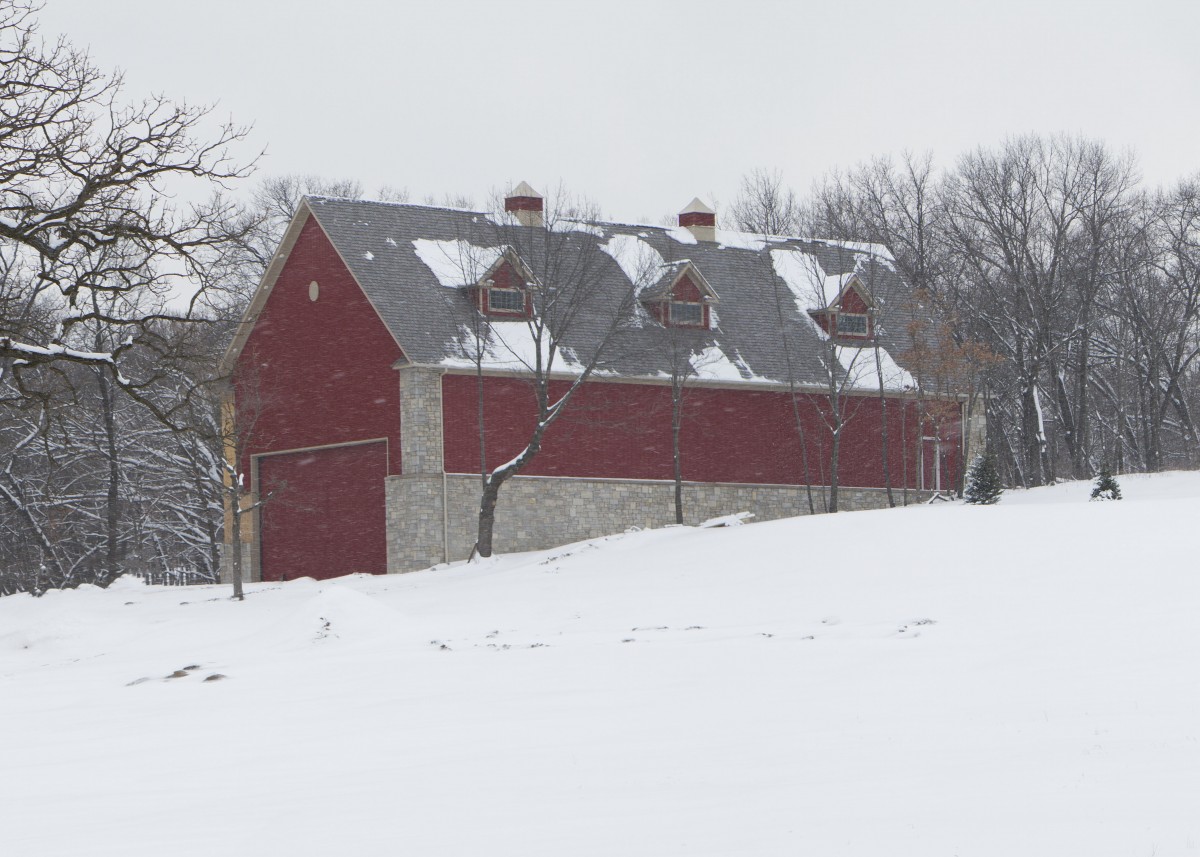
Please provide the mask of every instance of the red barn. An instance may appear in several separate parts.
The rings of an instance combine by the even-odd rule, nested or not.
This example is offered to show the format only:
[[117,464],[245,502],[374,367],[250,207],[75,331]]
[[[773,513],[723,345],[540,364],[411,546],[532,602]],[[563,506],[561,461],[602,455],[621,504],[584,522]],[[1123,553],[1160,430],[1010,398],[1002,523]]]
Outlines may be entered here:
[[482,458],[493,467],[524,448],[534,416],[530,378],[549,355],[536,333],[558,312],[552,387],[565,389],[593,362],[595,370],[548,432],[539,455],[500,492],[495,545],[502,551],[534,549],[639,526],[674,522],[672,376],[686,380],[678,435],[687,519],[694,521],[743,510],[767,520],[827,507],[836,435],[840,508],[882,507],[889,483],[898,497],[950,489],[959,478],[967,423],[962,396],[923,394],[905,357],[913,351],[914,298],[885,247],[734,233],[716,229],[714,212],[695,200],[671,228],[547,217],[540,196],[522,182],[501,215],[424,206],[312,197],[303,200],[226,356],[245,436],[242,462],[252,496],[266,499],[246,535],[255,579],[406,571],[468,556],[475,541]]

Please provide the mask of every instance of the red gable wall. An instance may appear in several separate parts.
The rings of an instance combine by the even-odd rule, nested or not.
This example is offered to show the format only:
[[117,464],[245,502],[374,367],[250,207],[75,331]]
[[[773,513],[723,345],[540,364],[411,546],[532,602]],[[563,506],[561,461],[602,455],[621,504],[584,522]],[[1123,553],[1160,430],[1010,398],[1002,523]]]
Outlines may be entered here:
[[[300,234],[238,360],[238,406],[242,414],[262,410],[254,425],[246,454],[321,446],[375,438],[388,438],[388,474],[399,474],[399,384],[393,363],[403,355],[314,218],[310,217]],[[309,299],[309,282],[319,282],[318,301]]]
[[686,274],[675,284],[672,293],[673,300],[688,302],[699,302],[704,298],[699,289]]
[[[586,385],[573,399],[571,407],[548,432],[541,451],[522,474],[529,475],[656,479],[672,479],[670,390],[667,386],[605,383]],[[686,415],[680,432],[684,478],[691,481],[780,484],[804,484],[804,466],[789,394],[784,392],[696,388],[685,391]],[[485,380],[485,421],[489,462],[493,466],[516,455],[527,440],[534,413],[532,387],[521,379],[489,378]],[[862,487],[884,487],[880,458],[880,404],[876,397],[845,397],[846,411],[852,415],[843,434],[839,471],[841,485]],[[476,378],[464,375],[445,375],[443,383],[446,471],[469,474],[478,471]],[[917,402],[892,400],[888,404],[891,482],[894,487],[918,487],[917,437],[934,433],[930,426],[919,432]],[[813,484],[828,483],[829,434],[821,415],[828,412],[828,403],[820,395],[799,397],[799,405],[809,452],[809,475]],[[958,419],[944,419],[940,434],[953,449],[943,473],[943,487],[949,487],[957,470]]]
[[868,312],[868,306],[856,289],[850,288],[843,296],[840,304],[840,308],[843,312],[859,314],[864,314]]

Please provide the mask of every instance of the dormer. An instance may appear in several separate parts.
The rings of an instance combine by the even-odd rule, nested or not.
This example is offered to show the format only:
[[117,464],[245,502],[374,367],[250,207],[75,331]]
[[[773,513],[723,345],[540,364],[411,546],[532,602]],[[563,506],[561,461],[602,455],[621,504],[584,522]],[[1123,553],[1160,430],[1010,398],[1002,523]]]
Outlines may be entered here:
[[484,315],[496,319],[508,319],[521,320],[533,317],[533,302],[530,285],[535,280],[528,268],[511,248],[507,248],[488,269],[472,289],[478,310]]
[[711,329],[711,308],[719,299],[715,291],[693,263],[687,259],[663,265],[663,273],[658,282],[641,293],[640,300],[661,324],[668,327]]
[[856,274],[832,276],[827,278],[825,294],[827,301],[826,307],[809,311],[811,315],[831,337],[841,340],[871,340],[874,336],[875,302],[869,291]]

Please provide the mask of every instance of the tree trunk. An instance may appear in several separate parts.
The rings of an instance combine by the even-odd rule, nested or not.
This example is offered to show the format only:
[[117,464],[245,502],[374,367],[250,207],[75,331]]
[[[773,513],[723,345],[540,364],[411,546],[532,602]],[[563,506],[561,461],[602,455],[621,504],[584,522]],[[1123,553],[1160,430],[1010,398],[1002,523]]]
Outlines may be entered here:
[[901,457],[902,479],[902,503],[906,508],[909,503],[909,485],[908,462],[907,419],[908,406],[902,401],[901,406]]
[[815,505],[813,497],[811,475],[807,449],[806,438],[794,384],[789,378],[791,404],[801,450],[801,457],[809,515],[815,515]]
[[481,502],[479,515],[476,551],[480,557],[485,558],[491,557],[493,552],[493,538],[495,518],[495,510],[502,481],[494,476],[485,480],[481,496]]
[[105,507],[105,570],[101,585],[106,586],[120,575],[119,536],[120,512],[120,465],[117,448],[117,432],[112,391],[106,371],[102,369],[97,372],[101,409],[101,415],[105,441],[105,453],[107,460],[107,477]]
[[682,386],[675,383],[672,390],[672,443],[674,486],[674,500],[676,524],[683,524],[684,520],[682,490],[682,473],[680,440],[682,416]]
[[830,460],[830,497],[828,511],[832,513],[838,513],[839,485],[839,463],[841,432],[840,425],[833,433]]
[[889,508],[894,508],[896,504],[894,497],[890,478],[889,459],[889,440],[887,418],[887,400],[885,394],[885,387],[882,375],[882,364],[879,346],[877,340],[874,349],[877,376],[879,381],[879,394],[881,429],[881,462]]
[[843,426],[843,402],[839,385],[833,373],[833,366],[838,364],[836,346],[830,345],[827,355],[829,378],[829,402],[831,410],[831,439],[829,485],[829,500],[827,511],[835,514],[839,509],[839,471],[840,443]]
[[229,541],[231,549],[230,565],[233,590],[233,600],[244,601],[243,583],[241,526],[241,520],[242,516],[240,491],[235,482],[230,492],[231,524],[231,531]]
[[1044,440],[1044,427],[1037,388],[1036,378],[1027,377],[1023,382],[1021,405],[1022,414],[1021,439],[1022,455],[1024,459],[1025,487],[1043,486],[1046,482],[1043,464]]
[[485,395],[484,378],[482,370],[482,358],[477,355],[476,366],[477,398],[477,415],[479,450],[479,460],[481,484],[481,488],[486,487],[487,476],[485,422]]
[[[481,494],[481,499],[476,546],[475,550],[481,558],[489,558],[493,552],[493,538],[495,519],[495,509],[501,487],[507,480],[516,475],[540,450],[540,444],[545,432],[553,418],[551,411],[545,404],[547,400],[544,394],[539,394],[541,417],[532,435],[530,443],[515,459],[500,467],[486,479]],[[560,407],[564,402],[565,398],[559,402]],[[555,410],[555,416],[562,410]]]

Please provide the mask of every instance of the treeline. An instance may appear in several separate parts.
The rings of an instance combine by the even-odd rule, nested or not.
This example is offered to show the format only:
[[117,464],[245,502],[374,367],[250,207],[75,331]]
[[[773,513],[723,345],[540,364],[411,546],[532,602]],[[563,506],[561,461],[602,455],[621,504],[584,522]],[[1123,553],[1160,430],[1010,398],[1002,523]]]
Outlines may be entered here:
[[1200,349],[1200,178],[1190,177],[1162,190],[1143,186],[1132,154],[1115,152],[1103,143],[1072,137],[1021,136],[965,154],[951,167],[939,168],[930,154],[883,157],[825,177],[804,197],[786,189],[777,174],[756,172],[745,179],[731,217],[741,229],[781,234],[810,234],[887,244],[906,278],[928,297],[955,344],[974,347],[974,382],[986,396],[989,441],[1009,485],[1036,486],[1064,478],[1090,478],[1107,466],[1120,473],[1194,467],[1200,462],[1195,419],[1199,390],[1195,362]]

